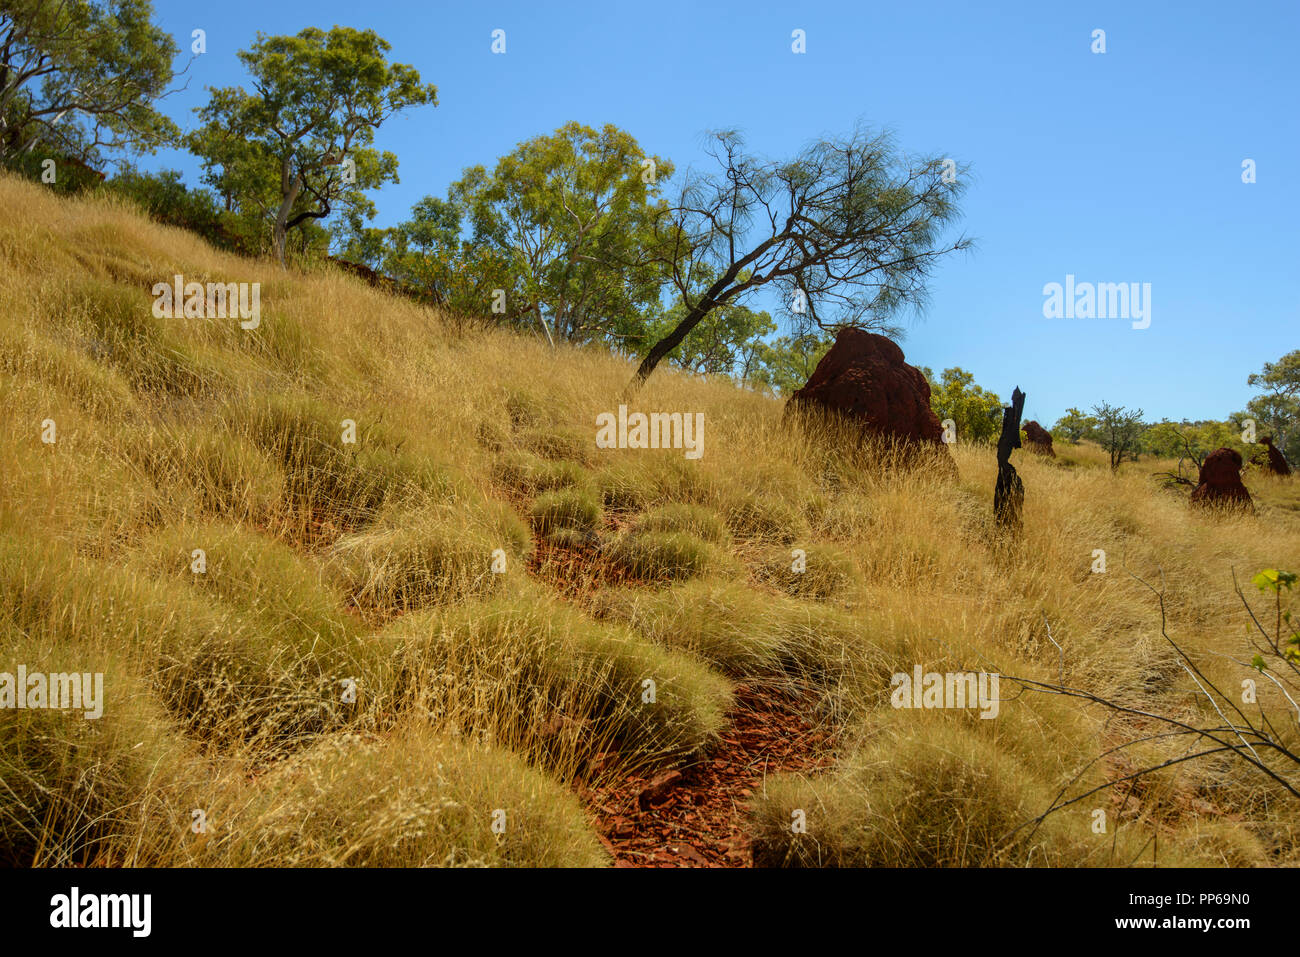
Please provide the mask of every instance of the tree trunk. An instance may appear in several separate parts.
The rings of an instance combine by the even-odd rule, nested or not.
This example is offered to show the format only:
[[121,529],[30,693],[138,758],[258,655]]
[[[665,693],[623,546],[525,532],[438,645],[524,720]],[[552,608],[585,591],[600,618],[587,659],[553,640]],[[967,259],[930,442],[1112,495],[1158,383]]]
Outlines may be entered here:
[[540,301],[535,301],[533,310],[538,321],[545,333],[551,348],[555,349],[555,341],[549,328],[544,319],[540,305]]
[[660,361],[682,342],[689,333],[716,304],[707,298],[696,305],[678,325],[666,336],[654,345],[639,366],[633,379],[628,386],[628,393],[635,392],[654,370]]
[[998,474],[995,489],[994,504],[995,518],[998,526],[1017,532],[1022,528],[1023,483],[1009,459],[1013,449],[1021,447],[1020,436],[1020,427],[1025,397],[1024,393],[1017,387],[1013,390],[1012,405],[1003,409],[1002,428],[997,447]]
[[282,200],[277,212],[273,237],[275,253],[282,269],[287,268],[286,257],[287,236],[289,215],[295,202],[302,190],[302,175],[291,176],[289,162],[285,160],[282,166]]

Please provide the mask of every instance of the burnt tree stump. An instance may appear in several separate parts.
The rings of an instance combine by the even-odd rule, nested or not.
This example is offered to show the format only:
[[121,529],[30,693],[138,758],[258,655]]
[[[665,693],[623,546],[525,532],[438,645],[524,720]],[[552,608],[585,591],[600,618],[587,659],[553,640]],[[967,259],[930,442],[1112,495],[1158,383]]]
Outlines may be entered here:
[[1017,387],[1013,391],[1011,407],[1004,407],[1001,432],[997,446],[998,475],[995,488],[994,509],[996,522],[1001,527],[1018,532],[1022,525],[1022,510],[1024,495],[1023,483],[1010,461],[1010,456],[1013,450],[1021,447],[1020,429],[1025,397],[1024,393]]

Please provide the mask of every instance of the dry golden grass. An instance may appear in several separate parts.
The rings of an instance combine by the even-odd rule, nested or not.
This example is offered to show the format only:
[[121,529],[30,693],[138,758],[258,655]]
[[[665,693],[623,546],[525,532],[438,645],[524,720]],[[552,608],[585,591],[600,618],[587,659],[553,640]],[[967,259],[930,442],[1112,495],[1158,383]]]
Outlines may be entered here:
[[[1300,569],[1300,486],[1247,473],[1260,507],[1253,516],[1198,513],[1152,476],[1173,463],[1131,463],[1112,476],[1097,448],[1061,448],[1058,462],[1016,453],[1026,492],[1023,538],[1008,544],[991,527],[995,458],[986,446],[955,447],[956,480],[919,470],[870,468],[837,452],[833,437],[784,424],[780,403],[726,383],[659,371],[630,404],[636,410],[705,413],[704,454],[595,448],[595,416],[614,410],[633,369],[618,358],[493,331],[469,333],[330,270],[301,275],[226,255],[109,202],[59,199],[30,184],[0,176],[0,428],[7,460],[0,487],[0,669],[104,672],[107,704],[98,722],[54,711],[0,711],[0,860],[25,864],[420,864],[595,865],[606,860],[568,786],[598,750],[617,749],[623,769],[663,763],[708,746],[724,725],[732,678],[794,682],[818,690],[828,720],[845,724],[840,770],[818,779],[771,778],[754,811],[762,862],[818,864],[1149,864],[1157,835],[1161,863],[1295,864],[1297,802],[1232,760],[1180,764],[1113,806],[1108,795],[1062,812],[1032,836],[1005,837],[1107,748],[1143,731],[1076,700],[1028,693],[1004,701],[998,720],[889,707],[891,672],[990,670],[1081,687],[1128,705],[1214,721],[1164,636],[1151,583],[1165,590],[1169,634],[1224,688],[1240,685],[1246,620],[1232,585],[1265,567]],[[261,282],[262,325],[244,331],[235,320],[153,319],[149,287],[179,272],[189,280]],[[1107,836],[1089,831],[1094,806],[1113,812]],[[808,810],[809,834],[791,837],[791,809]],[[808,578],[790,578],[794,549],[805,553]],[[1084,771],[1084,783],[1117,774],[1113,762]],[[1158,761],[1175,752],[1155,742],[1140,756]],[[343,419],[357,423],[357,443],[342,444]],[[1097,549],[1106,551],[1107,573],[1091,573]],[[44,421],[55,421],[57,442],[40,441]]]

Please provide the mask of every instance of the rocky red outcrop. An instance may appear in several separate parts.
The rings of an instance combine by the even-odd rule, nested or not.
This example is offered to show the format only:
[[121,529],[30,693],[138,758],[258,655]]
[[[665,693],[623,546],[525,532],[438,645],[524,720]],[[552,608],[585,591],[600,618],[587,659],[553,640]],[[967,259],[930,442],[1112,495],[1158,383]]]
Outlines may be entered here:
[[1241,507],[1252,508],[1253,504],[1250,496],[1240,477],[1243,461],[1241,455],[1235,450],[1221,447],[1208,455],[1200,467],[1198,484],[1191,494],[1191,502],[1205,506]]
[[1269,471],[1280,476],[1287,476],[1291,474],[1291,469],[1282,453],[1273,443],[1271,437],[1263,437],[1260,441],[1267,451],[1267,463]]
[[920,370],[906,363],[901,348],[890,339],[859,329],[847,328],[840,331],[832,347],[821,360],[805,385],[791,396],[786,410],[813,411],[835,414],[861,425],[864,434],[892,440],[907,446],[944,449],[942,426],[931,407],[929,385]]
[[1055,458],[1052,435],[1033,419],[1022,424],[1022,428],[1026,436],[1025,446],[1028,450],[1051,457]]

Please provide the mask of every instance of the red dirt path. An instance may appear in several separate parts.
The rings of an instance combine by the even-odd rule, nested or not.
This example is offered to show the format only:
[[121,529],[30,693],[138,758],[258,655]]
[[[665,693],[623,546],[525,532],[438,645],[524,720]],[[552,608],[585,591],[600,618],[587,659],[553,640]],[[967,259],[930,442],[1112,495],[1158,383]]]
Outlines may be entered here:
[[814,713],[813,702],[755,686],[741,686],[736,689],[736,705],[728,715],[729,724],[712,750],[678,769],[681,776],[662,793],[661,801],[643,809],[637,799],[651,780],[666,776],[631,776],[602,787],[578,787],[578,794],[594,818],[603,843],[621,867],[752,867],[752,855],[747,823],[749,802],[768,775],[783,772],[813,772],[827,767],[833,760],[834,740],[832,731],[812,725],[803,715]]

